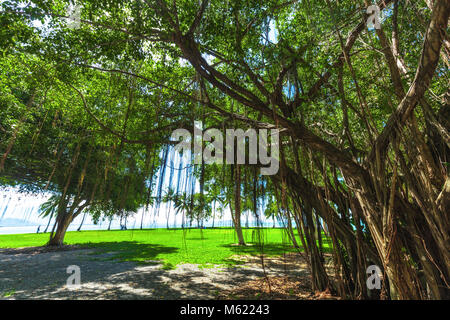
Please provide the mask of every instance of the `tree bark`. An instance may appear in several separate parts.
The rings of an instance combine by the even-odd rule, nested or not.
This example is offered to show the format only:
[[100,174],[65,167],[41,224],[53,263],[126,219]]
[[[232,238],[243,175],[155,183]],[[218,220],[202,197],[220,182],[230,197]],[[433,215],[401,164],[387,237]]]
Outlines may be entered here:
[[48,246],[63,246],[64,238],[67,230],[69,226],[72,221],[72,217],[71,215],[66,213],[62,218],[58,219],[56,230],[52,237],[50,239],[48,243]]

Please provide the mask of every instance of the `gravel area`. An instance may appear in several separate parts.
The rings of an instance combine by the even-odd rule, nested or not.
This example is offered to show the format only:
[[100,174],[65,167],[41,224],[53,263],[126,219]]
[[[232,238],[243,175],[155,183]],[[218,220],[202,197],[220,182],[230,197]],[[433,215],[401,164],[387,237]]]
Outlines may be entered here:
[[[239,257],[245,260],[245,264],[234,267],[199,268],[197,265],[187,264],[178,265],[175,270],[164,270],[161,263],[150,265],[142,265],[132,262],[122,262],[110,259],[114,252],[97,254],[93,250],[80,247],[67,247],[62,250],[50,250],[41,248],[13,249],[0,249],[0,299],[211,299],[224,298],[224,292],[231,292],[246,282],[264,278],[264,273],[260,258],[256,257]],[[306,284],[309,275],[303,262],[298,255],[291,255],[284,258],[265,259],[265,270],[267,276],[287,276],[296,278]],[[80,267],[81,273],[81,285],[77,288],[71,288],[66,285],[67,279],[70,275],[66,271],[69,265],[76,265]]]

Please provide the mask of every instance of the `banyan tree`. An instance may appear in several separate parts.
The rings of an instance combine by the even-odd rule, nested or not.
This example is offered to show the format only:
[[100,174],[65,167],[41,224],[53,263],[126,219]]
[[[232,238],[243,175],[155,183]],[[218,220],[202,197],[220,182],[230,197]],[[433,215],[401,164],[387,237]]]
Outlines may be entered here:
[[[143,206],[154,198],[157,209],[162,200],[176,204],[175,212],[188,212],[200,220],[211,211],[203,202],[217,203],[219,194],[223,195],[223,205],[231,210],[240,245],[245,245],[239,231],[242,212],[252,212],[257,219],[266,212],[284,222],[289,237],[310,266],[313,290],[331,290],[345,298],[448,299],[450,278],[450,182],[449,173],[450,141],[449,40],[448,31],[450,4],[449,0],[384,1],[278,0],[127,1],[85,0],[76,2],[80,8],[79,27],[67,26],[66,8],[70,1],[44,1],[21,6],[19,1],[7,1],[2,4],[1,23],[12,26],[2,36],[2,87],[0,130],[2,184],[23,184],[32,187],[33,182],[58,181],[61,206],[74,214],[92,199],[109,202],[118,182],[133,197],[115,200],[114,208],[119,212],[134,200],[136,206]],[[202,121],[204,128],[278,129],[280,133],[280,166],[276,175],[260,175],[261,163],[199,165],[192,162],[174,162],[172,131],[181,127],[192,132],[195,121]],[[381,291],[368,291],[366,270],[376,264],[382,271],[383,285]],[[323,233],[330,240],[334,276],[327,271],[324,256]],[[379,25],[370,24],[370,5],[379,9]],[[54,150],[37,162],[29,155],[37,150]],[[165,176],[169,177],[172,192],[168,198],[163,196]],[[71,118],[60,135],[56,122]],[[220,185],[221,192],[208,191],[208,184]],[[56,107],[70,104],[69,116]],[[183,171],[183,177],[173,174],[172,170]],[[36,131],[44,139],[31,138]],[[28,62],[19,67],[15,64],[18,60]],[[63,170],[53,163],[64,162]],[[71,150],[62,152],[61,143]]]

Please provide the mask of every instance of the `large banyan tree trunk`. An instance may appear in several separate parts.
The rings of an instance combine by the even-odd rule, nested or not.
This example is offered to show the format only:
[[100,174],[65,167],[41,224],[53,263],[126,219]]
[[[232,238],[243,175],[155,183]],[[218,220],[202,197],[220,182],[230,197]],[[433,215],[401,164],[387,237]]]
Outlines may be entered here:
[[[417,299],[426,298],[424,285],[419,271],[423,272],[426,284],[434,299],[448,297],[450,269],[448,202],[450,187],[447,169],[443,169],[446,157],[436,159],[426,146],[425,136],[415,123],[414,112],[418,104],[425,106],[429,124],[433,126],[436,135],[441,135],[448,144],[448,130],[433,115],[426,106],[425,96],[438,65],[442,44],[447,43],[446,34],[450,10],[450,2],[446,0],[426,1],[432,10],[431,19],[426,34],[422,52],[414,78],[408,90],[402,88],[403,79],[395,66],[399,61],[398,48],[391,52],[383,32],[377,31],[396,95],[399,103],[383,127],[380,134],[376,131],[366,100],[361,93],[350,59],[353,46],[366,25],[366,19],[350,32],[345,42],[341,40],[342,52],[332,68],[341,68],[347,63],[361,106],[361,118],[368,135],[371,149],[359,154],[348,152],[316,134],[303,121],[298,121],[290,109],[291,105],[285,103],[283,93],[284,68],[277,80],[278,90],[269,93],[262,83],[255,81],[270,103],[266,103],[247,89],[218,71],[205,60],[191,33],[176,32],[173,41],[181,50],[186,58],[201,76],[211,84],[233,99],[269,118],[279,126],[283,127],[293,140],[301,141],[305,148],[323,157],[332,165],[339,169],[344,191],[339,191],[339,183],[335,183],[335,190],[325,196],[316,184],[308,184],[299,168],[294,175],[286,175],[293,198],[301,199],[297,205],[304,211],[305,237],[309,239],[311,263],[317,271],[321,269],[317,256],[313,230],[306,230],[313,227],[312,212],[331,224],[335,231],[334,250],[341,250],[341,245],[348,254],[348,258],[356,267],[342,261],[351,271],[353,285],[363,292],[361,280],[366,271],[362,269],[370,262],[379,265],[389,282],[390,296],[394,299]],[[306,94],[306,103],[311,103],[333,76],[330,68]],[[343,210],[339,200],[341,196],[352,208]],[[377,3],[383,9],[393,1],[385,0]],[[330,208],[330,200],[339,208]],[[348,118],[345,133],[349,135]],[[344,94],[341,85],[338,92]],[[296,107],[303,105],[301,100]],[[340,194],[337,198],[332,193]],[[358,230],[352,229],[355,224]]]
[[48,243],[48,246],[61,246],[65,243],[63,243],[66,232],[70,224],[73,220],[73,219],[72,215],[68,213],[64,213],[60,218],[59,216],[56,222],[56,228],[55,232],[51,234],[50,239]]
[[72,204],[68,207],[68,200],[61,201],[58,208],[58,212],[54,226],[48,243],[46,244],[49,246],[62,246],[64,243],[64,238],[67,230],[71,222],[88,206],[90,202],[85,200],[81,206],[82,199],[75,198]]

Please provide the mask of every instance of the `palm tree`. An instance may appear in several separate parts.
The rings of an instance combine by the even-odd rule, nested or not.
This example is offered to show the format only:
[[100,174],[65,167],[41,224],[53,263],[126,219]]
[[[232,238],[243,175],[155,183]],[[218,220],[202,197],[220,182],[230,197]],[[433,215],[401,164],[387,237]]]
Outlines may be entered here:
[[59,201],[59,196],[55,195],[52,195],[47,201],[40,205],[39,209],[40,213],[39,216],[41,217],[45,217],[49,216],[48,224],[47,225],[44,231],[44,233],[46,233],[50,224],[51,220],[52,219],[58,205]]
[[170,212],[171,208],[170,203],[175,201],[176,195],[175,191],[171,188],[169,187],[162,199],[163,202],[168,204],[167,207],[168,207],[167,212],[167,217],[166,215],[167,221],[167,225],[166,226],[168,230],[169,228],[169,220]]
[[[177,214],[181,212],[185,212],[186,216],[190,216],[191,214],[191,197],[186,194],[186,192],[182,193],[182,194],[177,196],[174,200],[175,213]],[[184,223],[183,221],[183,225],[184,227]]]
[[203,223],[205,219],[206,219],[210,216],[212,212],[210,203],[206,201],[207,199],[204,194],[198,193],[194,195],[194,203],[192,211],[192,216],[196,218],[198,227],[203,227]]
[[[217,184],[213,184],[211,188],[208,192],[208,196],[209,202],[213,204],[212,211],[212,215],[213,219],[212,228],[214,228],[215,219],[216,211],[216,205],[218,201],[222,206],[226,202],[226,198],[221,189],[222,188],[219,188]],[[223,212],[222,207],[221,207],[220,211]]]
[[145,213],[148,211],[149,206],[153,206],[153,205],[155,201],[155,197],[153,197],[149,196],[147,200],[147,205],[146,203],[145,209],[142,210],[141,222],[140,227],[141,231],[143,228],[143,222]]
[[278,210],[276,203],[271,196],[269,199],[264,212],[266,218],[272,218],[273,222],[273,228],[277,227],[276,226],[276,217]]

